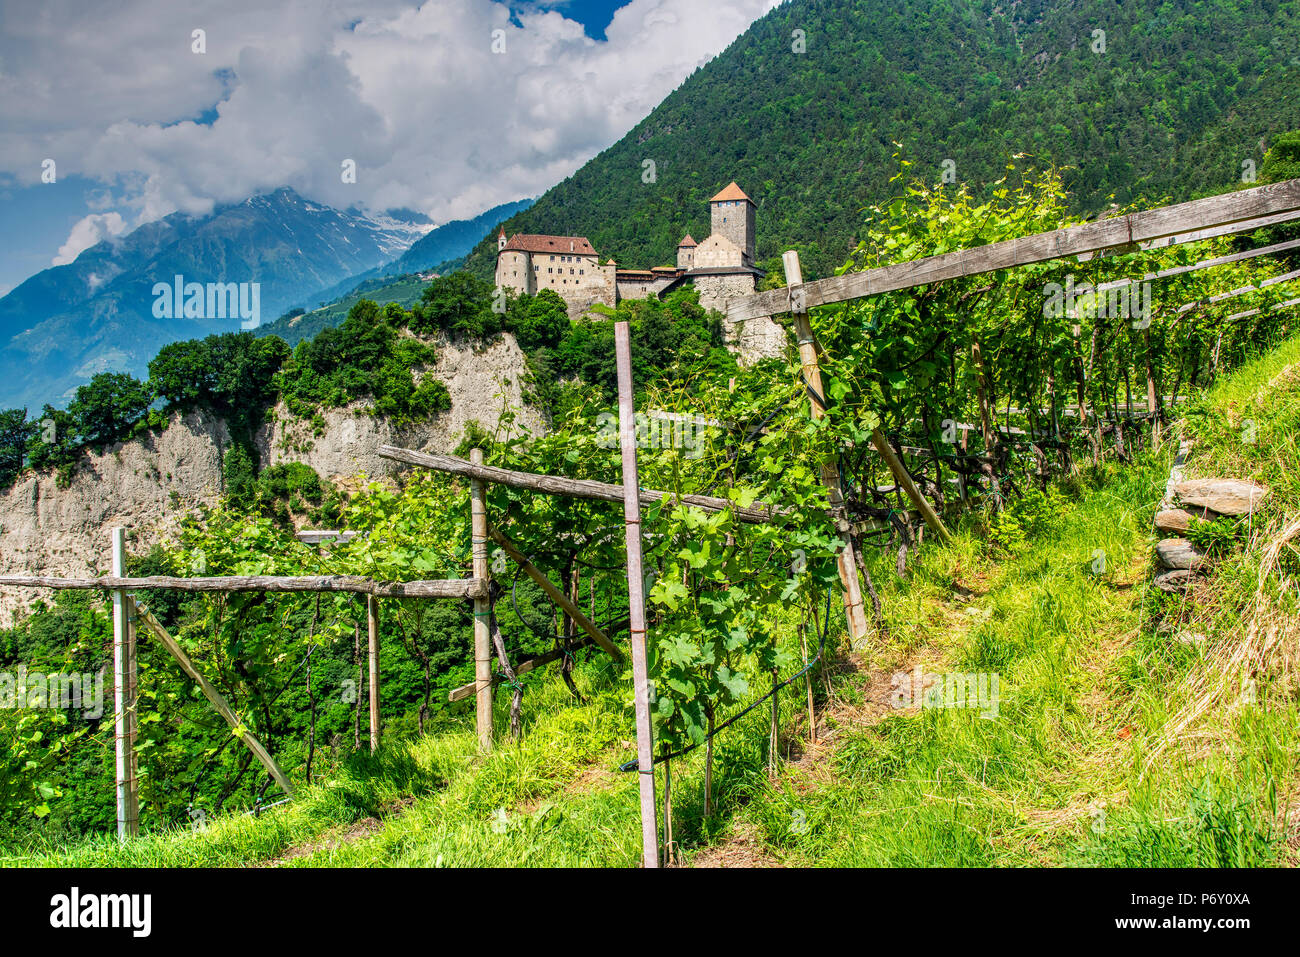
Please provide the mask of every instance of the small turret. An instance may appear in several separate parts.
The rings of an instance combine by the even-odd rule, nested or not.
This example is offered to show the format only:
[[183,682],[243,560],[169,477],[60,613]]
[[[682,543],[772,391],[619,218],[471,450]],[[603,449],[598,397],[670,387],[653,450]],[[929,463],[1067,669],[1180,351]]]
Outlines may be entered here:
[[687,270],[693,268],[694,262],[694,253],[697,246],[698,245],[688,233],[682,241],[678,244],[677,251],[677,268]]
[[498,253],[507,245],[507,238],[503,227],[501,227],[498,238]]

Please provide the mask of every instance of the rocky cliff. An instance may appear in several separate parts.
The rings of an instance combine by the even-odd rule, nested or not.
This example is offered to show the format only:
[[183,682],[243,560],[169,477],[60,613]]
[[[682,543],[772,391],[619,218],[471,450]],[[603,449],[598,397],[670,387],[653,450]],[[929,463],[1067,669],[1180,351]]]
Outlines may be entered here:
[[[207,412],[176,413],[166,429],[80,458],[66,487],[60,487],[53,472],[28,472],[0,496],[0,574],[96,575],[107,571],[109,528],[127,526],[131,550],[138,553],[169,537],[181,517],[200,504],[215,503],[222,491],[221,460],[232,438],[225,422]],[[294,418],[280,404],[255,438],[263,466],[288,461],[306,462],[324,479],[339,481],[362,475],[375,480],[390,477],[407,467],[376,456],[375,450],[383,443],[442,452],[451,451],[459,442],[467,422],[474,420],[492,429],[508,407],[517,411],[512,430],[539,431],[545,427],[541,414],[522,403],[521,388],[526,371],[524,355],[509,334],[487,345],[440,343],[435,375],[449,387],[452,409],[432,420],[400,428],[369,414],[363,404],[323,411],[324,429]],[[38,595],[34,590],[0,589],[0,627]]]

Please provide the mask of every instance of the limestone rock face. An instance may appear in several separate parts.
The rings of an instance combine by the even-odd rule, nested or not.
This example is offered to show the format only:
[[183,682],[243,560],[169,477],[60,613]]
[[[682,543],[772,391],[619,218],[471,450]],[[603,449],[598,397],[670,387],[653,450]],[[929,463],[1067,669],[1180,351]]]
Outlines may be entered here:
[[[116,445],[102,454],[86,454],[75,464],[68,487],[60,488],[54,473],[27,473],[0,495],[0,573],[91,578],[108,570],[109,527],[128,527],[130,551],[138,554],[171,537],[181,517],[199,504],[215,504],[222,492],[222,458],[232,439],[226,423],[206,411],[174,415],[165,431]],[[375,449],[385,443],[438,452],[452,452],[470,419],[494,429],[506,409],[515,409],[515,420],[504,429],[513,434],[544,431],[546,424],[537,410],[523,406],[521,389],[526,370],[525,359],[511,335],[487,344],[438,344],[438,363],[432,373],[448,386],[453,408],[431,420],[399,428],[386,419],[370,416],[361,405],[321,411],[326,426],[318,436],[311,422],[292,419],[281,404],[253,438],[263,465],[292,461],[307,463],[325,479],[386,478],[410,467],[376,456]],[[11,623],[13,614],[41,595],[35,590],[0,589],[0,627]]]
[[1192,542],[1182,538],[1173,538],[1160,541],[1157,545],[1157,559],[1164,568],[1171,569],[1196,569],[1202,567],[1205,561],[1205,555],[1194,546]]
[[1209,509],[1219,514],[1235,516],[1249,514],[1259,507],[1268,494],[1268,489],[1250,481],[1225,478],[1191,480],[1180,483],[1175,488],[1176,495],[1184,504]]
[[397,427],[390,420],[370,415],[361,401],[344,408],[321,410],[327,428],[318,436],[310,422],[291,418],[282,403],[275,408],[273,421],[258,431],[257,444],[263,465],[300,461],[313,467],[324,479],[335,480],[363,475],[370,479],[390,477],[410,467],[378,456],[375,450],[383,444],[444,453],[454,450],[470,420],[489,428],[495,427],[507,409],[515,409],[515,421],[503,428],[503,436],[545,432],[546,424],[539,410],[524,405],[522,391],[526,368],[525,357],[512,336],[503,336],[488,344],[440,344],[433,374],[447,386],[451,399],[451,409],[433,420]]
[[[54,472],[24,473],[10,489],[0,493],[0,567],[4,573],[90,577],[108,570],[109,527],[120,525],[133,529],[131,548],[138,553],[172,533],[180,516],[196,505],[215,502],[221,491],[221,459],[231,440],[225,422],[205,412],[176,414],[162,434],[148,434],[99,454],[86,454],[74,467],[69,485],[61,489]],[[0,589],[0,625],[10,623],[12,613],[38,597],[34,590]]]

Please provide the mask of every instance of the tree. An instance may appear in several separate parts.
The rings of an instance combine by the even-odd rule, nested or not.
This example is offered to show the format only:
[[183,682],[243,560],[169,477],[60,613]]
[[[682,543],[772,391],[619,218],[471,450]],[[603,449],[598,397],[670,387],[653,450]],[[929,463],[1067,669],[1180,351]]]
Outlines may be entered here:
[[75,456],[75,439],[77,430],[74,418],[69,413],[46,404],[43,408],[41,419],[34,423],[34,431],[27,443],[28,461],[33,468],[62,467],[70,465]]
[[475,337],[495,334],[501,327],[500,317],[491,310],[493,286],[463,271],[437,278],[424,290],[420,305],[412,313],[411,329],[421,332],[439,331]]
[[37,431],[36,423],[27,421],[26,408],[0,411],[0,488],[6,488],[11,485],[23,467],[27,444]]
[[515,335],[522,350],[529,352],[541,347],[555,348],[569,331],[570,323],[567,306],[563,299],[553,290],[545,289],[535,296],[520,297],[520,308],[509,312],[507,322],[510,329]]
[[169,407],[183,409],[206,406],[223,415],[235,417],[249,413],[267,402],[275,393],[275,375],[291,353],[289,345],[277,336],[256,337],[250,331],[209,336],[204,339],[178,342],[164,346],[149,364],[150,387]]
[[1300,178],[1300,130],[1280,134],[1267,152],[1260,170],[1260,179],[1266,183],[1274,183],[1296,178]]
[[68,410],[83,441],[94,444],[105,444],[124,438],[132,426],[143,416],[153,399],[152,390],[128,373],[101,373],[93,376],[89,383],[78,388],[75,397],[69,404]]

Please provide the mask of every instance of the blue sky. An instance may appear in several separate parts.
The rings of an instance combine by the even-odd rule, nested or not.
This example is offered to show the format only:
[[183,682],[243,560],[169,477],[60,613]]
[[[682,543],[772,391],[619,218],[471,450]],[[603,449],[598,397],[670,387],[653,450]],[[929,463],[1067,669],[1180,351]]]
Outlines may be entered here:
[[[617,9],[626,5],[628,0],[558,0],[560,2],[540,3],[535,6],[548,10],[555,10],[583,24],[587,36],[597,40],[605,40],[605,31]],[[512,9],[526,8],[526,4],[510,3]]]
[[[87,247],[177,211],[198,215],[286,185],[312,200],[340,208],[417,209],[438,223],[471,217],[495,205],[540,194],[620,138],[695,70],[719,53],[779,0],[301,0],[117,0],[112,4],[87,4],[82,0],[44,0],[29,16],[5,16],[10,0],[0,4],[0,293],[43,268],[72,260]],[[342,162],[353,161],[359,174],[351,184],[339,176]],[[55,160],[57,181],[41,183],[42,163]]]

